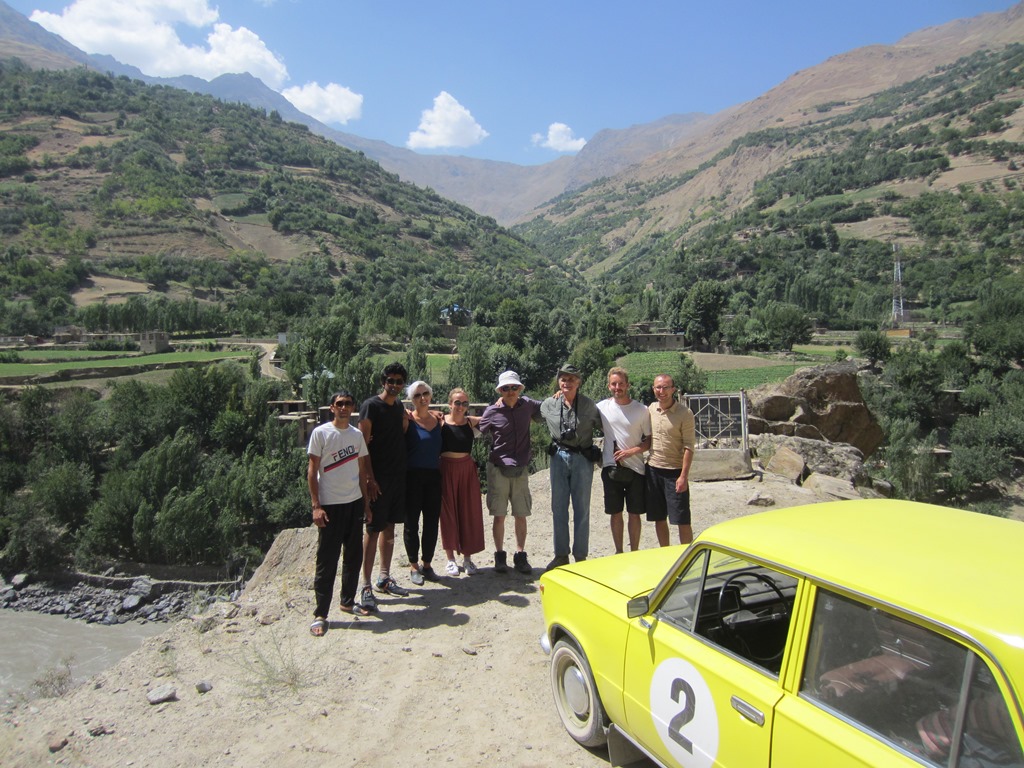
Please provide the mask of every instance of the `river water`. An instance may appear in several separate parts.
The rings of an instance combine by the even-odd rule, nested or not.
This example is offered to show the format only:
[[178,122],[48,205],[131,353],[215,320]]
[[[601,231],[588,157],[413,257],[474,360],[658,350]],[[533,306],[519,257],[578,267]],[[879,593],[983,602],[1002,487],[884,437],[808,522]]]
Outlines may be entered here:
[[0,609],[0,701],[8,699],[13,693],[26,690],[44,673],[62,665],[62,660],[70,656],[73,679],[79,683],[105,670],[142,645],[144,640],[166,630],[169,625],[157,622],[144,624],[133,622],[111,626],[74,621],[63,617],[32,612]]

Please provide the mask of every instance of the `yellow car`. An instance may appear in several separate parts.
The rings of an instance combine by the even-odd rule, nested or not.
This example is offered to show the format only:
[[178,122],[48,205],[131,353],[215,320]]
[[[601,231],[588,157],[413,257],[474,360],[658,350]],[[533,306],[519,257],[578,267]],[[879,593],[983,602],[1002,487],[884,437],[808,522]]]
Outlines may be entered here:
[[1024,767],[1022,703],[1024,692],[1024,523],[936,506],[888,500],[856,500],[768,511],[713,526],[689,546],[646,550],[582,562],[546,572],[540,579],[546,630],[541,643],[548,654],[556,710],[572,738],[586,746],[608,745],[611,763],[622,766],[645,755],[660,765],[693,768],[932,766],[967,768]]

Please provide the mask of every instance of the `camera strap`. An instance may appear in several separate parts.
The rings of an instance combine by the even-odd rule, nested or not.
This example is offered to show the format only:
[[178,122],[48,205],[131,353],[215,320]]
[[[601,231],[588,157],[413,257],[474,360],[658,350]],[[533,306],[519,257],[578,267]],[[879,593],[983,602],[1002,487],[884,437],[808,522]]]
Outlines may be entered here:
[[559,424],[560,437],[565,432],[567,425],[564,416],[567,410],[573,412],[573,423],[568,425],[574,429],[578,429],[578,413],[579,393],[577,392],[572,408],[566,408],[564,398],[560,401]]

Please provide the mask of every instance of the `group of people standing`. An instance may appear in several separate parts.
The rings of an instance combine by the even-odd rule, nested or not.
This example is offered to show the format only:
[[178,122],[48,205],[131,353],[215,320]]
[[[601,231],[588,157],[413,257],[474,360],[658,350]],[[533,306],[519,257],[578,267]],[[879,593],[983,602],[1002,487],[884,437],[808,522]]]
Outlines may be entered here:
[[[688,476],[694,448],[694,415],[676,396],[671,376],[657,376],[654,385],[655,402],[648,408],[630,398],[628,375],[623,368],[612,368],[608,375],[609,398],[597,403],[578,392],[583,378],[573,365],[562,366],[557,373],[558,391],[541,402],[525,395],[518,373],[505,370],[495,386],[498,397],[479,418],[468,415],[469,398],[462,388],[450,391],[447,414],[430,408],[434,391],[426,381],[414,381],[406,390],[413,409],[408,411],[399,399],[408,375],[403,365],[392,362],[381,374],[381,392],[363,402],[353,425],[354,397],[342,390],[330,398],[331,420],[315,428],[309,440],[307,478],[318,537],[314,582],[315,606],[311,634],[324,635],[340,558],[342,574],[340,610],[362,616],[377,610],[375,592],[399,596],[409,594],[391,575],[396,523],[401,523],[412,584],[438,579],[431,565],[440,535],[449,577],[479,572],[471,557],[485,548],[480,485],[471,450],[476,435],[489,436],[486,504],[492,520],[495,572],[508,571],[504,521],[511,513],[515,546],[511,567],[524,574],[533,572],[526,553],[527,519],[533,510],[527,472],[531,456],[530,423],[545,422],[552,440],[549,447],[554,556],[548,569],[587,559],[589,551],[589,513],[594,464],[600,462],[605,504],[616,552],[623,552],[624,528],[632,551],[639,547],[643,513],[654,523],[659,546],[669,544],[669,523],[677,525],[681,544],[691,541]],[[598,429],[605,436],[603,450],[593,442]],[[381,561],[376,582],[370,581],[378,553]],[[572,535],[570,544],[570,503],[572,507]],[[623,509],[630,517],[624,526]]]

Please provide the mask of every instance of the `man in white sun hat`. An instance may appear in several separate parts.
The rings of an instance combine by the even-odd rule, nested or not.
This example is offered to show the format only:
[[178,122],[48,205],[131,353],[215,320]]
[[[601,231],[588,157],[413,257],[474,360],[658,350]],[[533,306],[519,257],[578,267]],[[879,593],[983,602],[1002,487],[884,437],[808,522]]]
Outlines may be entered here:
[[531,515],[532,501],[529,488],[528,466],[531,456],[530,421],[543,421],[540,414],[541,402],[521,394],[524,388],[517,372],[509,370],[499,374],[496,390],[500,395],[499,399],[484,410],[478,425],[479,430],[491,439],[491,447],[486,468],[488,509],[493,519],[492,532],[495,548],[495,571],[502,573],[507,572],[507,557],[504,547],[505,519],[511,506],[516,544],[513,562],[516,571],[528,574],[533,572],[525,550],[527,531],[527,517]]

